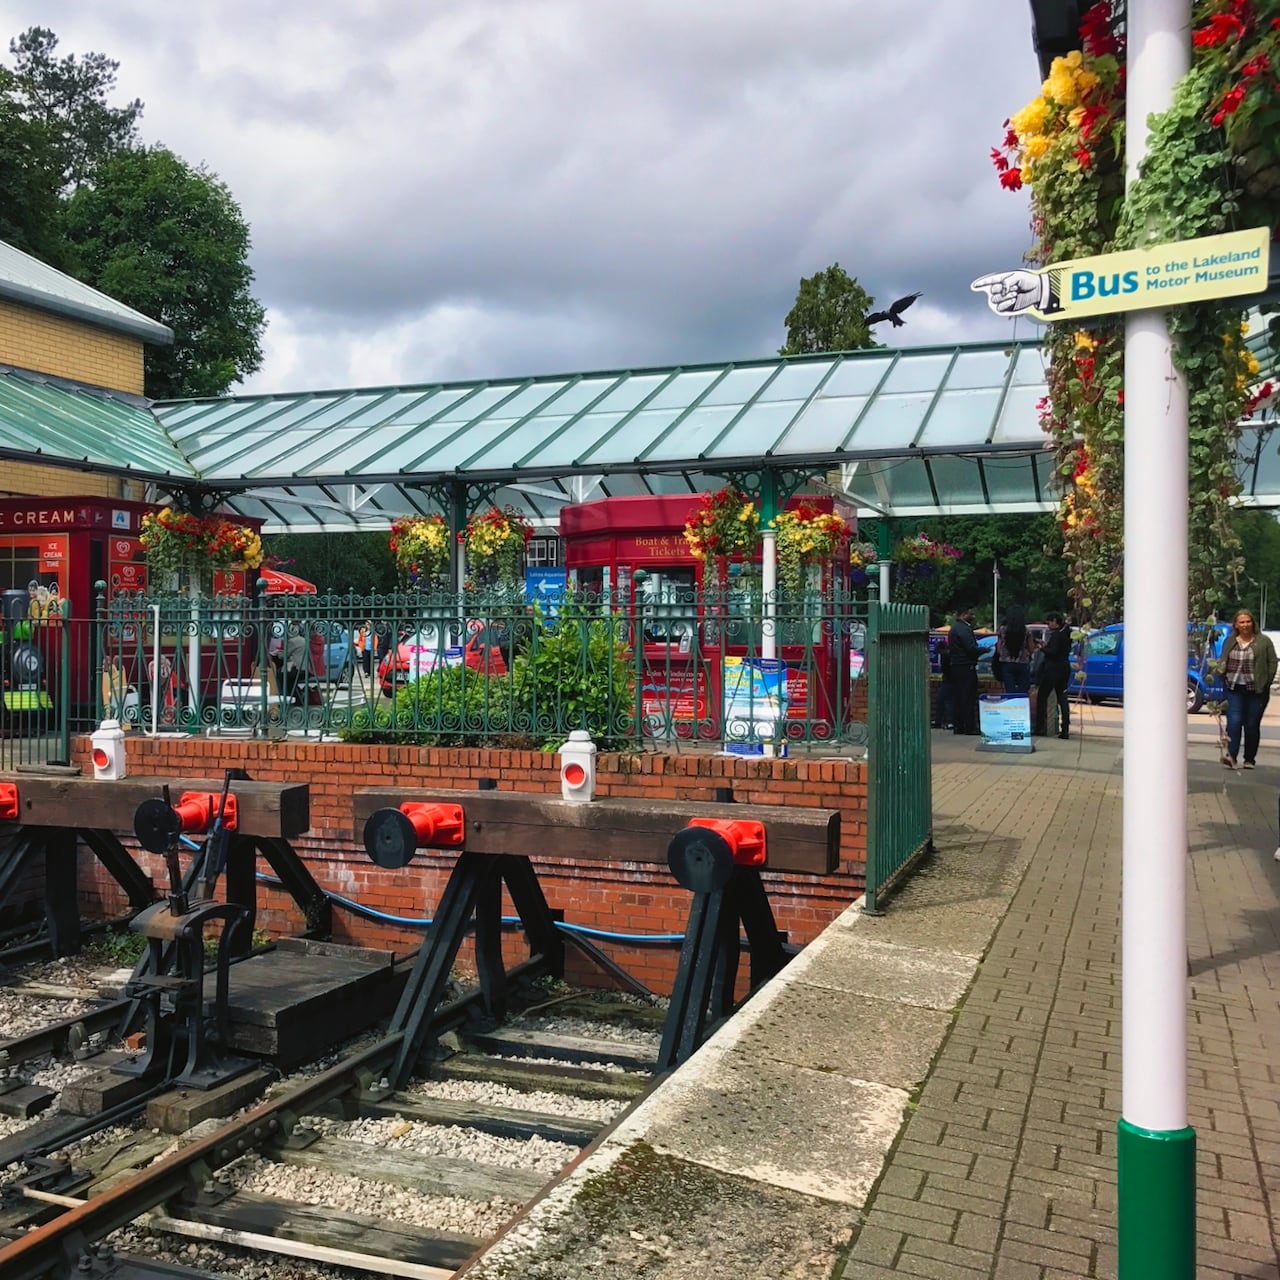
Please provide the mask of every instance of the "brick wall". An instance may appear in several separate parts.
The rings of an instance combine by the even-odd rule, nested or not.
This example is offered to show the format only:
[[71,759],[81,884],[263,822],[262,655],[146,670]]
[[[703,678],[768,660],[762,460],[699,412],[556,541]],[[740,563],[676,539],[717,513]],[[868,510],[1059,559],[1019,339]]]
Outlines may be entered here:
[[6,461],[0,480],[0,496],[81,497],[134,498],[141,487],[115,477],[68,468],[37,465]]
[[140,339],[8,301],[0,300],[0,362],[22,368],[135,394],[143,393],[143,344]]
[[[354,791],[368,787],[454,786],[472,790],[481,778],[494,778],[501,790],[552,793],[560,791],[556,756],[528,751],[475,750],[184,738],[131,738],[126,742],[129,774],[218,778],[226,767],[243,767],[255,780],[310,783],[312,830],[293,844],[322,886],[389,915],[414,918],[429,917],[439,900],[454,859],[444,854],[421,855],[405,869],[392,872],[373,866],[356,840],[352,817]],[[810,941],[862,891],[866,844],[864,764],[848,760],[749,760],[704,754],[670,755],[605,754],[598,759],[598,795],[674,800],[712,800],[716,787],[731,787],[737,802],[840,809],[842,859],[837,874],[824,878],[769,873],[765,877],[779,928],[798,944]],[[680,933],[692,901],[663,865],[580,863],[557,859],[551,840],[543,850],[512,850],[533,855],[549,903],[572,923],[620,933]],[[597,945],[654,990],[668,991],[679,949],[598,941]],[[421,932],[367,920],[335,906],[334,937],[338,941],[403,949],[419,944]],[[116,914],[126,905],[118,887],[87,852],[81,851],[86,913],[97,916]],[[278,935],[300,932],[299,914],[286,894],[262,889],[258,926]],[[600,973],[574,960],[571,975],[578,980],[600,980]],[[164,883],[161,860],[139,853],[158,884]],[[77,741],[74,757],[88,772],[88,738]]]

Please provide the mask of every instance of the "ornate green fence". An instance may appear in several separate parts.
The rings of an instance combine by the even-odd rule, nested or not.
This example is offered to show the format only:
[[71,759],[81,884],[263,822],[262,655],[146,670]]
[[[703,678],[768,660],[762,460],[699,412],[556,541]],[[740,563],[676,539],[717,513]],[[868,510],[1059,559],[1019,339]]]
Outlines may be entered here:
[[931,848],[932,822],[931,760],[929,718],[928,615],[926,607],[891,603],[870,606],[867,653],[869,707],[868,729],[866,911],[878,912],[882,898],[923,852]]
[[[763,601],[758,591],[733,589],[718,592],[650,591],[625,600],[581,594],[537,608],[499,593],[231,597],[117,596],[101,607],[99,670],[109,713],[148,732],[280,734],[436,744],[558,745],[571,729],[588,729],[604,749],[686,743],[723,743],[744,753],[792,744],[865,742],[863,679],[867,605],[853,596],[812,593]],[[764,658],[767,636],[776,656]]]

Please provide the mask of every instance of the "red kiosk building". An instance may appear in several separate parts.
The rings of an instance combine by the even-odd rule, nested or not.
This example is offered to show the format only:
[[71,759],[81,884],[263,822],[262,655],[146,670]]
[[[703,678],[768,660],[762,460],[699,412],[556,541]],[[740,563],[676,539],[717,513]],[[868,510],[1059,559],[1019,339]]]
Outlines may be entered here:
[[[640,709],[650,735],[716,739],[726,736],[725,675],[737,663],[760,658],[761,627],[747,607],[748,592],[736,590],[743,566],[730,564],[727,590],[716,594],[705,563],[694,556],[684,534],[685,523],[698,506],[702,495],[612,497],[561,508],[560,527],[565,567],[576,590],[604,596],[630,616],[632,645],[640,637],[637,674],[641,686]],[[849,626],[825,614],[808,619],[800,607],[783,603],[777,617],[777,657],[785,667],[787,736],[831,737],[849,712],[851,675]],[[821,598],[849,600],[852,585],[847,554],[840,554],[821,565]],[[825,511],[834,509],[830,497],[803,499]]]

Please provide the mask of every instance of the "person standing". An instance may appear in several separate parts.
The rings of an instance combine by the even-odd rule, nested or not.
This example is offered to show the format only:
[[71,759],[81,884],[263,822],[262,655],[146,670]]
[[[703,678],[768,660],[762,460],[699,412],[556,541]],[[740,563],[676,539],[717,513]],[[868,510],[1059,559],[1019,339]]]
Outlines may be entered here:
[[1070,674],[1071,636],[1061,613],[1054,612],[1047,615],[1048,631],[1042,646],[1043,655],[1037,686],[1036,707],[1033,736],[1045,736],[1049,695],[1054,693],[1059,723],[1058,737],[1066,740],[1069,736],[1069,700],[1067,691]]
[[1221,761],[1228,768],[1235,769],[1243,735],[1244,769],[1254,769],[1260,738],[1261,720],[1269,699],[1271,686],[1277,671],[1277,654],[1270,638],[1257,630],[1255,617],[1246,609],[1235,614],[1232,630],[1224,645],[1221,657],[1227,709],[1227,745]]
[[977,677],[976,669],[981,652],[972,628],[973,608],[966,605],[958,610],[949,633],[948,642],[952,688],[952,709],[954,730],[956,734],[974,735],[978,733]]
[[1014,605],[1008,609],[1005,618],[998,631],[996,654],[1000,661],[1005,693],[1011,695],[1028,694],[1030,689],[1030,668],[1032,656],[1030,637],[1026,624],[1024,608]]

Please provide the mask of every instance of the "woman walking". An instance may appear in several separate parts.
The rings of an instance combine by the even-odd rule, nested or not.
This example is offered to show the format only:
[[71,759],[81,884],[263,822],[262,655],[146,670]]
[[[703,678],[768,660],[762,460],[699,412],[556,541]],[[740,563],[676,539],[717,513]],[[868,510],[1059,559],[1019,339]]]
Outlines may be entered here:
[[1253,614],[1247,610],[1240,610],[1235,616],[1232,630],[1222,650],[1223,678],[1226,694],[1227,716],[1227,741],[1222,760],[1224,766],[1235,769],[1243,735],[1244,769],[1254,769],[1260,738],[1261,720],[1269,699],[1271,686],[1277,672],[1277,654],[1269,637],[1259,632]]

